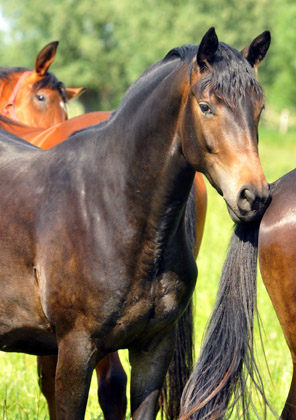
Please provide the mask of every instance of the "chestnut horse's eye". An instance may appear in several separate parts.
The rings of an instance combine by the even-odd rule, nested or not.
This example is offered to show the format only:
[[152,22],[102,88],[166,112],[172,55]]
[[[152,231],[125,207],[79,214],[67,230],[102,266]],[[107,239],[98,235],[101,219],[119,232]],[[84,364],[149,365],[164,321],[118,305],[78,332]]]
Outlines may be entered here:
[[35,94],[36,99],[40,102],[46,102],[46,98],[45,96],[41,94],[37,94],[36,96]]
[[212,114],[212,113],[211,109],[209,105],[205,103],[199,103],[200,110],[203,111],[201,112],[207,115]]

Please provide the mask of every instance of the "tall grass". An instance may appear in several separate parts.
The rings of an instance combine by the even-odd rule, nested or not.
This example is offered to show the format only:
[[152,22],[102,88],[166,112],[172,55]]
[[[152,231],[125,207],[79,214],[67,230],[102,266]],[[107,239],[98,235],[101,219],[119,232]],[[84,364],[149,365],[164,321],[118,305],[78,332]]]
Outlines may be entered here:
[[[212,187],[208,185],[208,210],[204,237],[198,261],[199,275],[195,294],[196,308],[195,316],[196,332],[196,353],[198,354],[205,326],[211,311],[214,302],[221,269],[226,255],[227,247],[232,231],[232,224],[222,198],[214,191]],[[46,404],[38,388],[36,370],[36,358],[29,355],[0,353],[0,367],[2,374],[2,379],[0,383],[0,420],[38,420],[48,419],[47,414]],[[258,293],[258,306],[264,329],[263,339],[270,372],[270,377],[268,372],[260,346],[258,346],[258,358],[262,369],[267,395],[275,409],[280,412],[288,392],[291,375],[291,363],[288,349],[278,322],[268,296],[262,283],[259,278]],[[285,136],[280,137],[278,133],[262,128],[260,136],[260,154],[264,170],[269,183],[295,167],[296,147],[296,132],[289,133]],[[91,420],[103,419],[97,401],[97,391],[96,380],[93,379],[88,403],[86,419]],[[122,361],[128,371],[127,352],[121,352]]]

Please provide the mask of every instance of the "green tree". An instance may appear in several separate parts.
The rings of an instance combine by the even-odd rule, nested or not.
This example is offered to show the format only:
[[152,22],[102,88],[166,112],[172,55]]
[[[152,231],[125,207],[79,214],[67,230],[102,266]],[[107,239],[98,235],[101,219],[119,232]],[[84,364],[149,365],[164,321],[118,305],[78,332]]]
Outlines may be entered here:
[[270,60],[270,73],[273,79],[272,83],[270,83],[269,92],[269,97],[274,107],[278,110],[288,109],[296,111],[296,56],[295,52],[296,34],[295,30],[296,20],[296,3],[292,0],[274,0],[272,4],[273,10],[272,14],[273,18],[272,25],[273,31],[272,52]]
[[54,40],[60,41],[57,57],[52,67],[52,71],[69,86],[84,86],[89,89],[80,97],[86,110],[116,108],[125,90],[148,66],[160,59],[172,48],[187,43],[198,43],[203,35],[210,26],[215,26],[220,39],[240,49],[266,28],[268,1],[247,0],[243,2],[236,0],[210,0],[206,2],[193,0],[107,0],[53,0],[46,2],[40,2],[36,0],[11,0],[2,4],[2,11],[10,26],[10,32],[0,48],[3,65],[21,65],[31,67],[37,53],[43,45]]

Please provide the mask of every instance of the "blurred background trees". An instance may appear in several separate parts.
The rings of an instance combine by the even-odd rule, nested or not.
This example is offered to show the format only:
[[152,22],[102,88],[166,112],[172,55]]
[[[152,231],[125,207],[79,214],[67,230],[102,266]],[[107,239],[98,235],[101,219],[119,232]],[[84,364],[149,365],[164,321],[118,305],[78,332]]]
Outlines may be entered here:
[[294,51],[296,38],[296,3],[292,0],[245,0],[241,2],[234,0],[209,0],[205,1],[189,0],[104,0],[51,0],[43,3],[38,0],[0,0],[0,10],[6,27],[0,28],[0,41],[1,65],[12,65],[32,67],[37,52],[47,43],[54,40],[60,40],[57,57],[51,69],[67,86],[84,86],[88,89],[79,99],[85,111],[116,108],[127,87],[151,64],[162,58],[171,48],[188,43],[199,43],[203,35],[210,26],[215,26],[219,39],[237,48],[241,49],[260,33],[267,29],[271,30],[272,38],[271,48],[259,72],[259,77],[266,93],[268,106],[274,121],[274,116],[287,111],[292,115],[296,107],[296,56]]

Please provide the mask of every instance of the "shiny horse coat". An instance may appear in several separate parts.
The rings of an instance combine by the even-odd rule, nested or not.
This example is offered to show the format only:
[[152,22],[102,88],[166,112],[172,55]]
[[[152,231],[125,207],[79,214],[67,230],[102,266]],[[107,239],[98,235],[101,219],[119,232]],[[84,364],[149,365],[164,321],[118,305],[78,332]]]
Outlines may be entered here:
[[[81,115],[65,121],[50,128],[46,129],[25,126],[5,117],[0,117],[0,127],[21,137],[33,144],[44,149],[48,149],[63,141],[77,130],[107,120],[113,112],[107,111],[98,111]],[[96,370],[98,381],[98,398],[103,411],[105,420],[124,419],[126,411],[126,375],[121,365],[119,357],[116,353],[111,353],[98,363]],[[185,339],[183,330],[178,328],[178,338],[182,345],[181,354],[186,350],[186,355],[180,354],[177,347],[174,356],[179,363],[173,362],[169,371],[167,388],[162,391],[161,407],[169,418],[173,419],[178,417],[180,399],[182,390],[189,376],[192,365],[192,349],[185,349],[184,343]],[[205,183],[201,174],[196,172],[190,199],[191,205],[186,207],[186,214],[193,212],[189,217],[193,225],[191,229],[193,255],[196,260],[202,239],[205,221],[207,202],[207,197]],[[41,389],[47,400],[51,420],[55,420],[55,375],[57,359],[55,356],[38,356],[38,369],[40,377]],[[186,336],[192,335],[189,325],[192,308],[189,308],[181,322],[186,324]],[[180,361],[185,357],[185,371],[179,367]],[[176,402],[176,395],[180,395]]]
[[290,350],[293,366],[293,373],[292,380],[288,396],[280,418],[283,420],[296,420],[296,316],[295,312],[296,302],[296,186],[296,170],[294,170],[282,177],[272,185],[272,200],[263,217],[260,225],[258,246],[260,270],[264,283],[269,294],[283,331],[285,337]]

